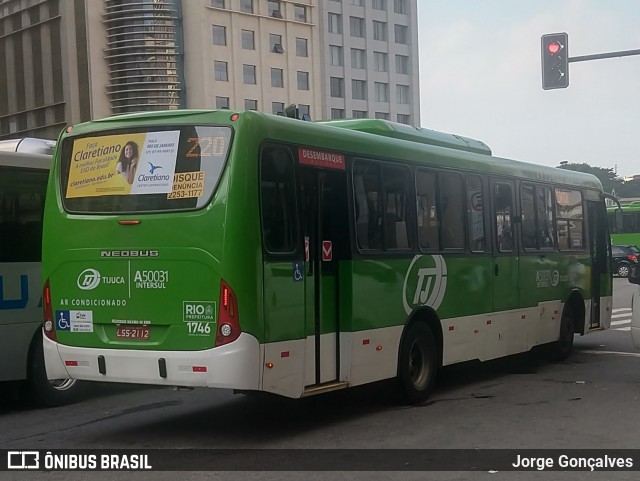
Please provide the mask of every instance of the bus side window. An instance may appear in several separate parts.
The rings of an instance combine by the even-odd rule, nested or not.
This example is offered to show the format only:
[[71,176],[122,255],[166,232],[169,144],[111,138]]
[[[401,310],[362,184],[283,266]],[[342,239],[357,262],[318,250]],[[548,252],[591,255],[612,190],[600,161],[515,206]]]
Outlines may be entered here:
[[354,202],[356,210],[356,232],[358,244],[360,248],[366,249],[369,247],[368,242],[369,211],[366,193],[364,187],[364,183],[362,174],[354,174],[353,180],[354,198]]
[[25,262],[21,255],[22,242],[23,238],[22,229],[22,225],[16,221],[7,221],[0,223],[0,262]]
[[442,231],[443,247],[446,249],[453,248],[457,249],[464,248],[465,240],[463,228],[464,224],[464,210],[463,201],[465,194],[462,184],[462,178],[459,174],[449,173],[442,173],[440,176],[440,201],[442,216]]
[[416,172],[417,215],[418,234],[420,246],[423,250],[439,250],[439,239],[438,235],[439,221],[436,190],[435,173],[419,169]]
[[528,250],[549,249],[554,247],[554,239],[553,216],[551,189],[542,185],[522,184],[520,190],[522,228],[521,228],[523,247]]
[[409,205],[409,170],[403,167],[388,166],[384,165],[383,170],[384,198],[385,226],[385,249],[407,249],[413,247],[411,240],[413,238],[408,231],[409,227],[408,223]]
[[522,184],[520,187],[520,196],[522,223],[521,234],[522,232],[522,241],[524,249],[536,249],[538,248],[536,236],[536,223],[535,194],[534,186],[529,184]]
[[484,207],[482,182],[480,177],[473,175],[469,175],[466,180],[467,196],[467,214],[468,232],[470,247],[472,252],[483,252],[485,249]]
[[513,251],[514,245],[513,237],[512,220],[513,213],[512,190],[510,185],[501,183],[496,183],[494,193],[494,203],[496,223],[496,235],[498,251],[503,252],[508,252]]
[[553,225],[553,207],[551,190],[549,187],[537,186],[536,188],[537,228],[538,243],[540,248],[551,248],[555,247],[555,235]]
[[35,171],[23,169],[3,168],[0,176],[2,187],[0,194],[0,262],[40,262],[42,245],[42,223],[45,193],[48,176],[48,171]]
[[583,216],[582,196],[581,191],[555,188],[556,202],[556,217],[558,240],[558,245],[561,250],[576,249],[582,249],[584,245]]
[[261,192],[261,207],[263,238],[266,249],[272,253],[293,253],[295,249],[295,240],[297,236],[297,217],[295,209],[295,187],[293,158],[287,148],[276,146],[265,146],[262,151],[260,168]]
[[24,239],[23,246],[24,260],[28,262],[41,262],[42,240],[42,221],[30,221],[25,224],[23,228]]
[[369,162],[357,161],[354,165],[353,176],[354,202],[356,205],[356,231],[358,246],[362,249],[382,249],[383,215],[380,198],[381,194],[380,175],[379,165],[375,163]]

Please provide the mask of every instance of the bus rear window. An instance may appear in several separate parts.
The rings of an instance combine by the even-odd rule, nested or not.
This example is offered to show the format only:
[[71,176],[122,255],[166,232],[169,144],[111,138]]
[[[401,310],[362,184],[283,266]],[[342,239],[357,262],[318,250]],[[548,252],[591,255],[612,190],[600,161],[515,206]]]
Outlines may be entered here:
[[74,213],[128,213],[151,212],[197,209],[207,205],[212,196],[220,177],[230,147],[232,130],[228,127],[196,126],[164,127],[112,131],[95,135],[70,138],[63,141],[61,159],[61,188],[63,203],[66,210]]

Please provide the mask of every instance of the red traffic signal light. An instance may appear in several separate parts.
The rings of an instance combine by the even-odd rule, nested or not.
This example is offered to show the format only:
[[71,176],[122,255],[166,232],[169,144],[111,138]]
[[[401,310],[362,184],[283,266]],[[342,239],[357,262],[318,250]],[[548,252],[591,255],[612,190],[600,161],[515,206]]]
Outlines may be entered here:
[[547,47],[549,53],[553,55],[557,54],[560,50],[561,50],[562,46],[560,43],[556,42],[550,42]]
[[541,39],[542,43],[542,85],[545,90],[549,89],[566,88],[569,82],[568,61],[568,37],[567,33],[557,33],[551,34],[543,35]]

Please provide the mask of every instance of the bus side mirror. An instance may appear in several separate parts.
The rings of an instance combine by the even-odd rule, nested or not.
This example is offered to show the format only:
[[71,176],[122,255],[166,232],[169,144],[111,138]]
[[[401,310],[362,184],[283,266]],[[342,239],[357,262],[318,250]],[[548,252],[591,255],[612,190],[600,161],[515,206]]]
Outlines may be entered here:
[[640,265],[632,265],[630,269],[628,277],[628,281],[631,283],[636,284],[640,284]]

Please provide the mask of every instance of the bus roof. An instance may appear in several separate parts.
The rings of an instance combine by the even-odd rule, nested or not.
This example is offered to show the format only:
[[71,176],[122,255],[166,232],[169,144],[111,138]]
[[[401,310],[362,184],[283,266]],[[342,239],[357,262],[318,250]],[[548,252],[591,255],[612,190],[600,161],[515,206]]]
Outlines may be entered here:
[[[640,212],[640,201],[633,201],[635,202],[625,203],[621,203],[620,207],[623,212]],[[617,210],[617,206],[613,206],[606,208],[611,212]]]
[[18,139],[12,139],[0,141],[0,151],[5,152],[14,152],[38,154],[49,155],[53,155],[56,144],[55,140],[32,138],[22,138]]
[[491,155],[491,149],[484,143],[478,140],[460,136],[455,134],[448,134],[428,129],[401,124],[381,119],[351,119],[349,120],[337,120],[323,121],[317,122],[327,125],[405,140],[444,147]]
[[[231,117],[238,113],[237,126],[248,123],[268,134],[269,138],[286,142],[296,139],[304,139],[304,145],[380,158],[401,159],[419,164],[482,172],[544,182],[552,182],[602,191],[602,184],[595,175],[493,156],[488,146],[480,141],[451,134],[420,128],[416,128],[379,119],[359,119],[310,122],[254,111],[191,109],[143,112],[115,116],[72,126],[71,133],[84,135],[108,129],[120,129],[129,126],[151,126],[172,121],[177,125],[200,123],[216,123],[233,124]],[[429,154],[429,161],[425,161],[425,154]],[[67,131],[62,138],[69,136]]]

